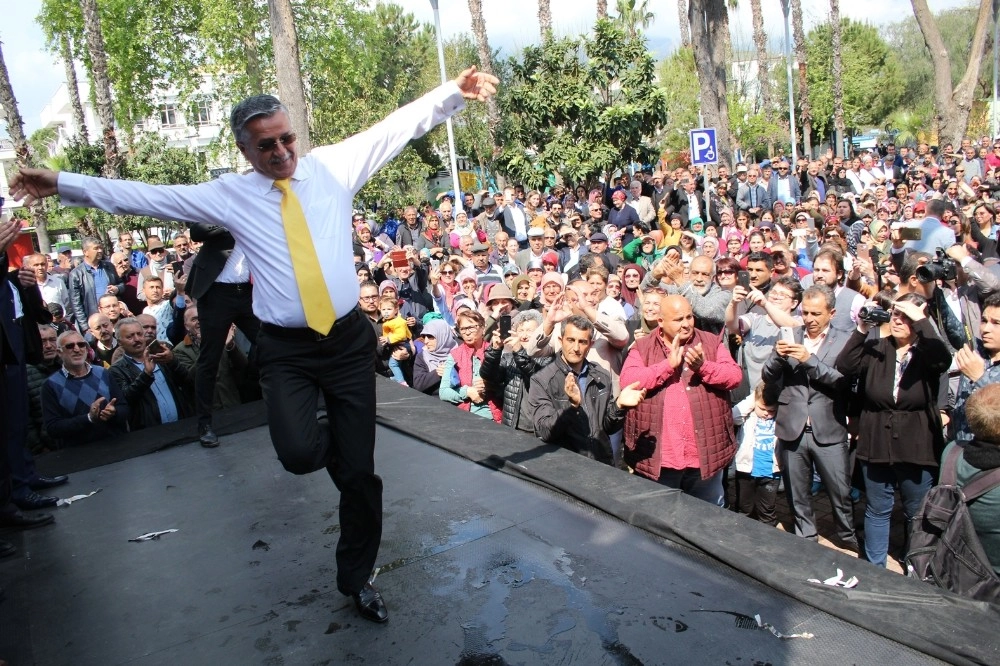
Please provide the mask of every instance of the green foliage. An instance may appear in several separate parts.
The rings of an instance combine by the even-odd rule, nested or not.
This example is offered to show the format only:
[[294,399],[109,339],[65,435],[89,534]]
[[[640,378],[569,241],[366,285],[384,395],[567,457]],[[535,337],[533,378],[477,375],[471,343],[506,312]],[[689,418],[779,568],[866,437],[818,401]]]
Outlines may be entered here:
[[662,91],[667,111],[667,120],[660,135],[660,148],[662,152],[678,153],[689,150],[689,130],[699,126],[699,99],[700,91],[693,51],[692,47],[680,47],[659,64],[659,86]]
[[628,36],[620,25],[608,20],[598,20],[592,37],[549,39],[542,45],[525,47],[519,59],[510,59],[511,76],[499,101],[503,119],[499,143],[504,147],[497,160],[498,168],[511,178],[529,187],[544,187],[549,173],[560,174],[566,181],[581,182],[634,161],[648,161],[658,153],[649,141],[667,122],[667,105],[664,91],[654,85],[654,63],[641,38]]
[[[875,27],[843,18],[842,24],[843,99],[844,115],[846,126],[857,128],[872,125],[880,126],[900,103],[904,90],[899,57],[884,41]],[[821,23],[806,36],[808,64],[809,97],[812,110],[813,130],[816,137],[825,137],[831,131],[833,123],[833,94],[831,28],[828,23]],[[786,81],[782,74],[780,82]]]
[[[915,17],[910,14],[907,18],[885,27],[886,41],[899,58],[901,78],[904,84],[904,91],[900,101],[900,108],[913,109],[933,99],[933,88],[934,82],[933,65]],[[934,16],[950,58],[952,85],[956,85],[965,73],[976,24],[978,8],[974,3],[967,6],[942,11]],[[987,38],[987,50],[980,69],[975,97],[982,99],[992,96],[993,61],[990,53],[992,37],[992,30]]]
[[742,150],[746,161],[754,160],[756,155],[764,154],[769,145],[785,145],[788,149],[790,140],[787,121],[779,115],[758,113],[753,108],[751,102],[731,92],[727,100],[729,112],[730,128],[734,143],[734,147]]

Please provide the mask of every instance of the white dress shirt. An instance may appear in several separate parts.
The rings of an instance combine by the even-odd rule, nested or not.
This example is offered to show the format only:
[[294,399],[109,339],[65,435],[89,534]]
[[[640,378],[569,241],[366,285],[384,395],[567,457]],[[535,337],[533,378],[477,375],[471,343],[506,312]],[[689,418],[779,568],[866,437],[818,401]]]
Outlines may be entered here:
[[[254,277],[253,310],[260,321],[286,327],[303,328],[307,326],[286,240],[280,209],[282,195],[271,178],[256,172],[244,175],[230,174],[199,185],[151,185],[138,182],[97,178],[64,172],[58,176],[58,190],[65,205],[96,207],[115,214],[133,214],[192,223],[218,224],[227,228],[245,253]],[[310,154],[300,157],[291,185],[301,204],[320,262],[325,284],[338,317],[356,307],[360,290],[354,268],[351,232],[352,202],[356,193],[378,169],[398,154],[411,139],[418,138],[466,106],[456,83],[450,81],[398,110],[374,126],[335,145],[314,148]]]
[[39,285],[43,300],[46,304],[57,303],[61,305],[67,318],[72,318],[73,312],[72,305],[69,292],[65,281],[57,276],[49,274],[45,282]]

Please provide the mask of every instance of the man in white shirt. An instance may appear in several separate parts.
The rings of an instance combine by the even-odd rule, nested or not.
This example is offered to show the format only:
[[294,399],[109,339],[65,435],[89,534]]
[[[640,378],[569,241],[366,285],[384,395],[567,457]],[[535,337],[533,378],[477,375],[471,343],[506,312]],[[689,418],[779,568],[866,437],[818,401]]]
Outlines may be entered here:
[[[325,468],[339,489],[341,537],[337,549],[337,587],[343,594],[352,596],[362,618],[377,622],[388,621],[387,606],[369,580],[380,545],[382,518],[382,480],[374,472],[375,408],[375,331],[357,309],[359,286],[354,267],[350,224],[353,198],[370,177],[409,143],[463,108],[465,99],[484,101],[494,94],[498,79],[471,68],[366,130],[335,145],[317,147],[300,159],[296,151],[296,138],[286,108],[274,97],[260,94],[235,105],[229,121],[239,149],[254,170],[247,174],[231,174],[193,186],[162,186],[24,168],[10,180],[10,193],[15,200],[34,200],[60,193],[65,204],[100,208],[116,214],[137,214],[190,223],[217,224],[229,229],[249,261],[254,277],[253,310],[262,323],[257,342],[260,377],[272,441],[284,468],[299,475]],[[325,417],[318,421],[315,408],[321,393],[328,407]],[[297,280],[296,273],[316,280]]]
[[67,318],[72,322],[73,310],[66,281],[56,276],[49,274],[47,269],[48,259],[44,254],[37,253],[26,256],[23,260],[23,265],[34,271],[37,282],[42,294],[42,299],[46,304],[57,303],[62,306]]

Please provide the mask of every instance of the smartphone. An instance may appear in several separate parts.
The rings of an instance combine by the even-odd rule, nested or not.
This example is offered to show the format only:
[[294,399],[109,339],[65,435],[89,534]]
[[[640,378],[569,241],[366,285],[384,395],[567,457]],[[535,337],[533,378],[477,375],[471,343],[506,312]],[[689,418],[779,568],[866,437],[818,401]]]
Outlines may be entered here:
[[864,243],[858,243],[856,246],[856,256],[861,257],[863,256],[866,257],[869,255],[869,246]]
[[903,227],[899,229],[899,236],[901,240],[908,241],[918,241],[922,239],[922,229],[911,227]]
[[501,340],[506,340],[510,336],[511,330],[512,319],[510,315],[502,315],[499,319],[499,329]]
[[153,340],[147,347],[147,351],[152,355],[158,354],[165,350],[163,346],[158,340]]
[[792,327],[780,327],[779,333],[781,341],[789,343],[795,343],[795,339],[794,332]]
[[394,250],[389,253],[393,268],[405,267],[409,262],[405,250]]
[[741,270],[737,272],[737,281],[738,285],[749,291],[751,287],[749,274],[746,270]]
[[793,229],[791,232],[792,237],[798,238],[802,238],[807,237],[810,233],[810,229]]
[[179,275],[183,274],[184,261],[176,261],[172,263],[173,271],[175,276],[179,276]]

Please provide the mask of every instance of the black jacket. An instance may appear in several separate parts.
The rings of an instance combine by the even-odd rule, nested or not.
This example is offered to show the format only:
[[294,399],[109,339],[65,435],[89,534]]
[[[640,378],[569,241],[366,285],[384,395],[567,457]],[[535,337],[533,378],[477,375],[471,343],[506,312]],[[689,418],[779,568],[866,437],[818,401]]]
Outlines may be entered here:
[[[151,389],[155,379],[136,367],[129,357],[124,356],[108,370],[129,404],[129,426],[133,431],[162,424],[155,395]],[[160,367],[164,374],[178,413],[178,419],[182,419],[193,414],[189,402],[181,387],[193,383],[193,372],[190,372],[175,359],[170,365]]]
[[485,351],[484,360],[480,369],[480,376],[488,385],[492,385],[494,394],[500,393],[496,388],[502,386],[502,425],[535,434],[531,414],[525,412],[525,398],[528,392],[532,375],[553,361],[553,357],[532,358],[520,350],[514,353],[506,353],[491,346]]

